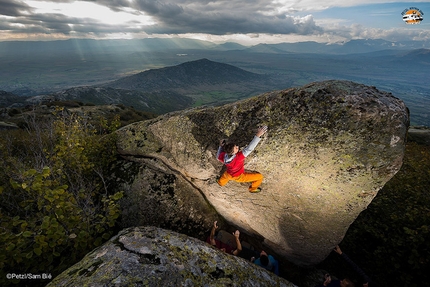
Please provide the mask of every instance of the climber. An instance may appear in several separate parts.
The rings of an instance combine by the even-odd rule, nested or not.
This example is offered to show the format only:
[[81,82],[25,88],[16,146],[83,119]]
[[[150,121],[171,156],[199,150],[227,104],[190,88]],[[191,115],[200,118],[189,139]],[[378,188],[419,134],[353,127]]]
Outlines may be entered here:
[[244,163],[245,159],[255,148],[261,139],[261,136],[268,130],[267,125],[262,127],[258,128],[257,132],[253,139],[246,148],[240,151],[238,146],[234,143],[225,143],[225,140],[221,140],[220,143],[217,154],[217,159],[222,162],[226,166],[226,170],[217,181],[220,186],[223,186],[229,182],[227,181],[233,180],[237,182],[252,182],[249,188],[249,192],[256,193],[261,191],[260,185],[263,179],[263,175],[259,173],[253,173],[245,172],[244,167]]
[[239,239],[240,234],[239,230],[237,230],[233,233],[236,243],[236,249],[233,249],[233,247],[216,239],[215,234],[215,232],[218,228],[217,221],[214,221],[211,231],[210,235],[207,240],[206,242],[214,246],[222,251],[236,256],[241,252],[242,248],[241,243]]

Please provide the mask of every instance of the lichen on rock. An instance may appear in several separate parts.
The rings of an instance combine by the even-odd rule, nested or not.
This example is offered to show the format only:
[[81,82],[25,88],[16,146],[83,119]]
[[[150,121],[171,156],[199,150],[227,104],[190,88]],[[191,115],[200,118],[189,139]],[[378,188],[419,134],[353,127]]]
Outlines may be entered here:
[[[190,184],[181,193],[199,192],[220,215],[232,224],[251,234],[264,238],[264,243],[280,255],[297,264],[308,265],[320,262],[327,256],[335,245],[341,241],[349,226],[376,195],[378,191],[399,169],[402,163],[406,135],[409,123],[409,113],[404,103],[390,94],[371,87],[347,81],[324,81],[310,84],[302,87],[272,92],[238,102],[218,107],[193,109],[167,114],[153,120],[133,124],[119,130],[118,151],[127,157],[140,156],[156,159]],[[246,185],[232,182],[223,187],[218,186],[215,179],[222,171],[222,165],[214,158],[220,139],[227,138],[238,143],[242,147],[247,145],[260,125],[267,125],[269,130],[255,150],[246,160],[245,169],[260,172],[265,176],[260,194],[249,194]]]
[[244,259],[224,253],[202,241],[175,232],[153,227],[138,227],[125,229],[106,243],[85,256],[81,261],[65,271],[48,284],[47,287],[60,286],[207,286],[277,286],[294,287],[295,285],[263,269]]

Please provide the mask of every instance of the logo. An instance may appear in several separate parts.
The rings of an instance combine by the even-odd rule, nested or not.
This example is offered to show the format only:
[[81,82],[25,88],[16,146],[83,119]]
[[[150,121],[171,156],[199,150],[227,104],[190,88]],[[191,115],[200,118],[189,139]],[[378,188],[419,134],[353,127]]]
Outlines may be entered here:
[[403,21],[407,24],[421,24],[419,23],[423,20],[423,16],[425,14],[419,9],[415,7],[411,7],[407,9],[406,9],[401,13],[403,16]]

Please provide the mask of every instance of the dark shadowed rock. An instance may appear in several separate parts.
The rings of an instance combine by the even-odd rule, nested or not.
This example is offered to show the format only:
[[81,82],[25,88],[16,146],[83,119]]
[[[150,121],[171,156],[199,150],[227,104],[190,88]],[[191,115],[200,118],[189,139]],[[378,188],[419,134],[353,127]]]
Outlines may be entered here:
[[[362,210],[366,208],[383,185],[399,170],[403,159],[405,138],[409,123],[409,114],[404,103],[390,94],[371,87],[347,81],[328,81],[309,84],[302,87],[268,93],[236,103],[214,108],[201,108],[168,114],[153,120],[133,124],[119,130],[118,151],[130,159],[134,157],[157,159],[158,163],[190,183],[184,190],[181,186],[175,186],[175,193],[199,192],[227,221],[248,233],[264,238],[264,243],[294,263],[306,265],[321,262],[342,239],[350,225]],[[222,171],[222,165],[215,158],[219,140],[225,138],[236,141],[242,148],[249,143],[259,125],[267,125],[269,130],[255,150],[246,160],[245,169],[259,171],[264,175],[263,192],[251,195],[247,190],[247,185],[231,182],[222,188],[216,184],[216,178]]]
[[68,269],[54,279],[48,286],[173,286],[287,286],[293,287],[295,285],[242,258],[237,257],[224,253],[201,241],[178,233],[152,227],[138,227],[124,230],[100,247],[88,254],[78,263]]
[[419,126],[415,127],[410,127],[408,131],[408,140],[411,141],[416,142],[420,144],[426,145],[430,145],[430,128],[428,127],[422,127]]
[[169,167],[160,160],[155,158],[135,157],[126,157],[127,160],[121,160],[117,161],[115,171],[112,176],[115,180],[110,185],[116,190],[124,191],[125,197],[121,200],[122,214],[122,228],[137,226],[143,226],[150,225],[169,229],[184,234],[199,238],[203,240],[207,237],[207,232],[213,224],[213,221],[218,220],[221,224],[222,222],[213,206],[208,203],[199,191],[187,178]]

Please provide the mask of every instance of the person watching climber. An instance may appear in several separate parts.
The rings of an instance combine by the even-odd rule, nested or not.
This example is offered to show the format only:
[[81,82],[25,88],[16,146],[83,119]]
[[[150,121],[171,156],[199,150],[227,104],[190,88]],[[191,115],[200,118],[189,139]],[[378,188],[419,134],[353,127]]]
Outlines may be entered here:
[[271,255],[268,255],[264,250],[262,251],[261,252],[259,258],[255,259],[254,257],[251,258],[251,262],[268,270],[276,274],[277,275],[279,275],[279,264],[277,260]]
[[355,287],[355,285],[349,278],[345,278],[341,280],[337,279],[336,280],[332,280],[331,276],[328,274],[327,275],[326,273],[324,282],[322,284],[315,286],[318,287]]
[[245,172],[244,165],[245,158],[253,151],[261,139],[261,136],[265,134],[267,130],[267,126],[263,126],[258,129],[252,141],[243,150],[239,151],[239,146],[233,142],[225,144],[225,140],[221,140],[220,143],[217,154],[217,159],[226,166],[226,170],[217,181],[220,186],[224,186],[231,180],[238,182],[250,182],[249,192],[253,193],[257,193],[261,191],[260,186],[263,180],[263,175],[260,173]]
[[345,254],[338,245],[334,248],[334,251],[338,254],[354,269],[357,274],[359,274],[363,282],[363,287],[373,287],[378,285],[362,270],[362,269]]
[[[333,251],[340,255],[361,277],[363,282],[362,286],[364,287],[368,287],[377,286],[377,284],[368,277],[363,270],[350,259],[346,254],[342,252],[341,248],[337,245],[334,249]],[[327,286],[328,287],[353,287],[356,285],[348,278],[346,278],[342,280],[332,280],[331,276],[328,274],[326,274],[324,280],[323,284],[318,285],[315,287],[323,287]]]
[[221,241],[216,239],[215,235],[216,231],[218,228],[217,221],[214,221],[214,223],[212,227],[210,235],[207,240],[207,244],[208,243],[224,252],[237,256],[241,251],[242,249],[241,243],[239,239],[240,234],[239,230],[236,230],[233,234],[235,239],[236,247],[235,249],[231,246],[222,242]]

